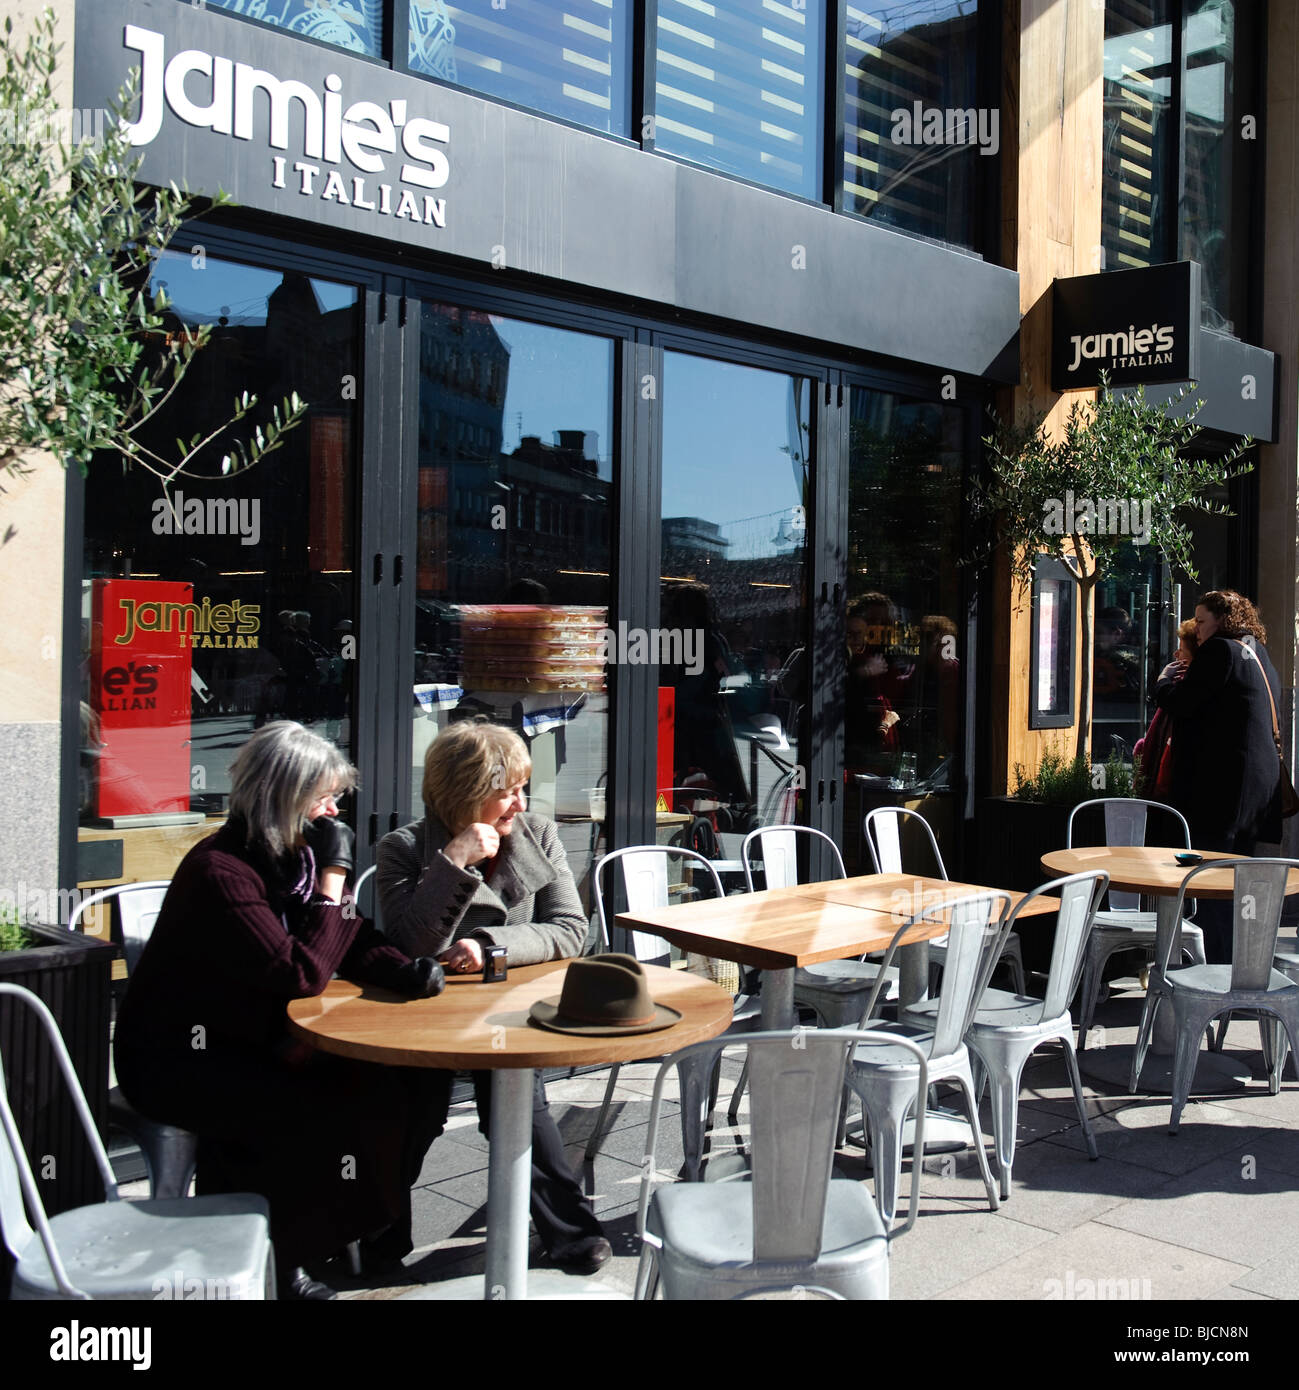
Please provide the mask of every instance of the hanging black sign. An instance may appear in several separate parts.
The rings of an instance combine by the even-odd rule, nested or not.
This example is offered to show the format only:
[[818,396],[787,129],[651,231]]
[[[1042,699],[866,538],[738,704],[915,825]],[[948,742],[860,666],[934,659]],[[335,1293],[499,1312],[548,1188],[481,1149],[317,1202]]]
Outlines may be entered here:
[[1143,268],[1055,280],[1053,288],[1052,390],[1063,391],[1097,386],[1103,371],[1113,386],[1194,380],[1199,372],[1200,291],[1201,269],[1197,262],[1185,261]]

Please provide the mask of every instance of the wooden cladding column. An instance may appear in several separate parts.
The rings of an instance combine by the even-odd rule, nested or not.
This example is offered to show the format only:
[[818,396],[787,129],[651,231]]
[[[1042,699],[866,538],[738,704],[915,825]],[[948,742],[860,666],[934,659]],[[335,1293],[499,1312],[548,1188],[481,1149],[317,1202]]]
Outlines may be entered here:
[[[1102,89],[1104,44],[1104,8],[1093,0],[1006,0],[1004,15],[1002,122],[1003,140],[1003,262],[1020,273],[1021,386],[1001,394],[996,407],[1004,415],[1029,409],[1049,410],[1048,427],[1060,428],[1074,399],[1094,392],[1057,395],[1050,391],[1052,279],[1091,273],[1101,268]],[[994,644],[988,794],[1006,791],[1016,762],[1035,768],[1044,749],[1054,746],[1070,757],[1077,729],[1029,731],[1028,718],[1031,619],[1029,594],[1013,590],[1005,557],[999,557],[994,576]]]

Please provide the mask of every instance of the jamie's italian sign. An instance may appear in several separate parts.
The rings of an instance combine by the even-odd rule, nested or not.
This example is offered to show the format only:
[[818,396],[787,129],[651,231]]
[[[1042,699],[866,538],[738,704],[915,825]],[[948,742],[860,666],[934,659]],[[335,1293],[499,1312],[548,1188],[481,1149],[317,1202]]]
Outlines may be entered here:
[[173,181],[193,193],[226,192],[241,204],[380,235],[427,242],[447,226],[451,128],[432,113],[441,93],[436,87],[357,58],[185,4],[146,4],[143,0],[100,0],[77,6],[75,102],[80,106],[107,106],[133,72],[138,94],[126,128],[132,144],[145,153],[141,178],[160,185]]
[[191,634],[201,610],[193,603],[191,584],[158,580],[98,579],[93,583],[90,701],[97,722],[95,812],[102,818],[189,810],[190,775]]
[[1112,387],[1193,380],[1199,375],[1201,268],[1196,262],[1183,262],[1062,279],[1054,281],[1052,339],[1052,390],[1065,391],[1097,386],[1103,371]]

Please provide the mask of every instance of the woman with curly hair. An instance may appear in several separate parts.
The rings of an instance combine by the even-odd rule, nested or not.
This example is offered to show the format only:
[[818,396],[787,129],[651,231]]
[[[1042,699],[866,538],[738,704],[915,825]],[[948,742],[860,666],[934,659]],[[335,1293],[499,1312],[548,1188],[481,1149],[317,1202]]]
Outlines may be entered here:
[[[1253,856],[1257,842],[1278,843],[1281,836],[1280,771],[1273,731],[1273,707],[1280,708],[1281,685],[1265,646],[1266,631],[1252,602],[1233,590],[1215,590],[1200,596],[1194,613],[1198,646],[1190,664],[1166,671],[1157,686],[1157,702],[1172,718],[1173,763],[1169,801],[1187,817],[1195,848]],[[1208,962],[1224,963],[1231,959],[1230,918],[1218,924],[1203,920]]]

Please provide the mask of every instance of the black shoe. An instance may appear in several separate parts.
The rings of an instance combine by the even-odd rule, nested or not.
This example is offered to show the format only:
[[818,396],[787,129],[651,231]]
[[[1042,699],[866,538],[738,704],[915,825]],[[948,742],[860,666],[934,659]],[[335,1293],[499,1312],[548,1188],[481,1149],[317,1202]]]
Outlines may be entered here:
[[303,1267],[295,1267],[281,1274],[277,1282],[277,1290],[279,1301],[325,1301],[337,1299],[337,1292],[325,1284],[312,1278]]
[[569,1273],[583,1275],[594,1274],[612,1258],[612,1249],[609,1241],[602,1236],[591,1236],[564,1250],[551,1255],[552,1263]]

